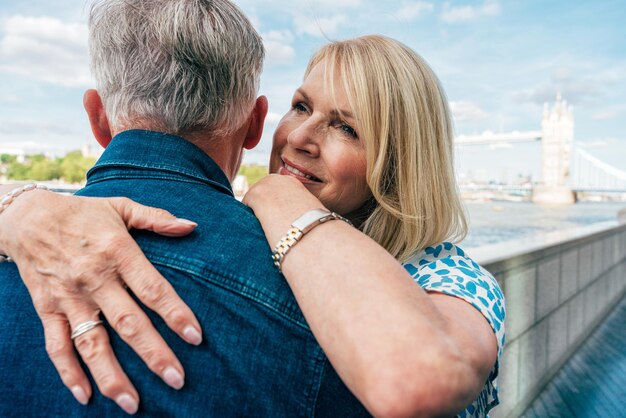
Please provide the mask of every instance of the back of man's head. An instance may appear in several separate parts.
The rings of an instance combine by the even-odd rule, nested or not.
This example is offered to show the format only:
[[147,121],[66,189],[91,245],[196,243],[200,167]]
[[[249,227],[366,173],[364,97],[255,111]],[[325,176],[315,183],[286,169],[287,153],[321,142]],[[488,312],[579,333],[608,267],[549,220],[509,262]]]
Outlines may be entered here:
[[250,22],[234,4],[227,0],[97,0],[92,6],[90,16],[90,52],[92,69],[110,124],[119,130],[141,127],[182,136],[199,131],[207,131],[217,135],[229,134],[242,126],[254,105],[264,56],[262,41]]

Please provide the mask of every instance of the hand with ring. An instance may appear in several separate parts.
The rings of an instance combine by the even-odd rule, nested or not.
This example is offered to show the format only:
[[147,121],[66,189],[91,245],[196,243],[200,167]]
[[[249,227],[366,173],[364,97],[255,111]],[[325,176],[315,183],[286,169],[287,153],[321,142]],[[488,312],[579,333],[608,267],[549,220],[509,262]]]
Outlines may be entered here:
[[91,320],[82,323],[77,326],[72,332],[70,336],[71,339],[73,340],[79,336],[93,329],[98,325],[104,323],[100,320],[94,321],[95,320]]
[[201,328],[194,314],[146,258],[128,232],[132,228],[144,229],[168,236],[188,235],[195,227],[194,223],[176,218],[164,210],[146,207],[124,198],[105,199],[63,196],[40,189],[22,195],[6,208],[0,217],[0,253],[8,255],[15,261],[43,325],[47,352],[63,382],[82,405],[88,403],[93,390],[78,360],[77,353],[82,357],[101,393],[112,399],[128,413],[135,413],[139,404],[139,395],[115,357],[105,328],[100,321],[100,315],[141,358],[152,371],[160,376],[169,386],[178,389],[184,385],[184,370],[175,355],[154,327],[146,314],[131,297],[126,286],[149,308],[161,316],[169,327],[188,343],[196,345],[202,341]]

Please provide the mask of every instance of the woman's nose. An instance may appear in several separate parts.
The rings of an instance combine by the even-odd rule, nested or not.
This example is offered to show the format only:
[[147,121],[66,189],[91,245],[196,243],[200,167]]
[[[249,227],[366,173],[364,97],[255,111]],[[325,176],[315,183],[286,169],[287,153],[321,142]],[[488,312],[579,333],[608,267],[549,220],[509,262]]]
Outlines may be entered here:
[[319,155],[320,147],[320,142],[324,134],[324,128],[311,117],[306,121],[303,122],[293,130],[290,133],[287,138],[288,143],[297,150],[304,152],[312,156],[316,156]]

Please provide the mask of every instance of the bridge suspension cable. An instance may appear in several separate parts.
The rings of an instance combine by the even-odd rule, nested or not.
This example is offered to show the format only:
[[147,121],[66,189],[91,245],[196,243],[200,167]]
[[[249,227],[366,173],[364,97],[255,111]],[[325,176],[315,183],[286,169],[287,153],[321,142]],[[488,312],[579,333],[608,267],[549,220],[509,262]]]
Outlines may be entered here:
[[575,150],[574,157],[572,175],[572,185],[573,189],[581,191],[626,191],[626,171],[621,170],[593,156],[587,152],[579,148]]

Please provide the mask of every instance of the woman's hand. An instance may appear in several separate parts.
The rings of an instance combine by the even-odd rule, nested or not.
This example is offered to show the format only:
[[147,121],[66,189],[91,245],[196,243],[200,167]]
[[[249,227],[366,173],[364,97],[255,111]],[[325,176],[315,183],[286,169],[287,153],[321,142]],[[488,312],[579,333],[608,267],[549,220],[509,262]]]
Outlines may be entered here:
[[128,232],[129,228],[146,229],[166,236],[182,236],[194,231],[195,223],[177,218],[163,210],[143,206],[125,198],[91,198],[64,196],[40,190],[22,194],[0,215],[0,252],[9,255],[16,263],[44,327],[47,351],[62,380],[80,403],[86,404],[91,395],[91,387],[74,351],[74,345],[89,369],[102,394],[116,401],[126,412],[133,413],[138,409],[139,396],[119,364],[111,348],[105,328],[100,326],[79,336],[72,343],[70,332],[83,322],[97,320],[101,311],[109,323],[155,373],[177,390],[184,384],[184,371],[181,364],[140,307],[132,299],[125,287],[129,287],[140,300],[164,319],[168,326],[187,342],[196,345],[202,341],[200,326],[193,313],[178,296],[168,281],[164,279],[146,258]]
[[325,207],[315,196],[311,194],[301,182],[291,176],[274,174],[270,174],[253,185],[243,198],[243,203],[253,209],[256,217],[260,220],[269,243],[274,246],[288,230],[292,222],[309,210]]

